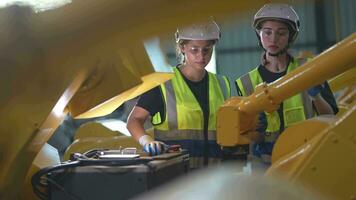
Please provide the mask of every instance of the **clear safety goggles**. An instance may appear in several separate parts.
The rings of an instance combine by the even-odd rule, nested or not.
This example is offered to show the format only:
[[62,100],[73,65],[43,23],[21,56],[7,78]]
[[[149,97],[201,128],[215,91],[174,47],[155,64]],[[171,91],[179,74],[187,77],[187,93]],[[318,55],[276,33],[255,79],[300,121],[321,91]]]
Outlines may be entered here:
[[260,36],[266,38],[278,37],[278,38],[287,37],[289,36],[289,30],[287,29],[283,29],[273,30],[269,28],[262,28],[259,32]]
[[202,48],[192,46],[188,47],[190,46],[185,46],[185,47],[189,53],[194,54],[192,55],[196,55],[200,52],[204,55],[206,55],[212,53],[213,49],[214,49],[214,45],[209,45],[211,46],[207,46]]

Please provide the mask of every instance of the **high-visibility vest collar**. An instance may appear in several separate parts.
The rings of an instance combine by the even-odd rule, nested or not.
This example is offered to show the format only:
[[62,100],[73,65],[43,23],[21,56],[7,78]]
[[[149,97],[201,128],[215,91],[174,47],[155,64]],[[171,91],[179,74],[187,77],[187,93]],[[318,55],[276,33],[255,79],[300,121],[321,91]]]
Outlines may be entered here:
[[[202,130],[204,126],[204,118],[202,110],[199,103],[185,81],[182,75],[177,68],[173,68],[175,75],[173,78],[160,86],[163,96],[165,104],[165,115],[158,113],[154,116],[152,122],[155,126],[155,129],[166,130]],[[226,98],[230,97],[230,87],[226,78],[222,76],[218,76],[208,72],[208,86],[209,108],[209,121],[208,130],[216,130],[216,113],[220,105],[222,105]],[[166,116],[162,120],[161,116]]]
[[[311,101],[308,96],[306,92],[295,95],[287,99],[283,103],[283,113],[285,128],[295,123],[309,118],[313,116],[313,111]],[[263,81],[260,75],[257,67],[249,73],[244,75],[240,78],[236,80],[236,84],[237,84],[243,96],[247,96],[253,93],[255,88],[259,84],[263,82]],[[279,131],[281,122],[278,114],[276,110],[275,112],[269,113],[266,112],[267,123],[267,127],[266,132],[274,132]],[[289,73],[305,62],[305,60],[298,60],[294,59],[287,68],[287,74]]]

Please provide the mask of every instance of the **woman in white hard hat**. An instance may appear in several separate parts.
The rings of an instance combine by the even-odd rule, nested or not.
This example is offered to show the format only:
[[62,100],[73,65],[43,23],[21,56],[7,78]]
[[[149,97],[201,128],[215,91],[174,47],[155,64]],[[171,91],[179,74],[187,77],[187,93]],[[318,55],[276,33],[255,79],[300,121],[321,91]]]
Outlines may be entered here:
[[[174,144],[181,145],[182,149],[187,149],[190,155],[190,167],[195,168],[200,167],[214,161],[218,161],[221,155],[221,150],[216,142],[216,112],[219,107],[230,95],[230,88],[229,83],[226,77],[217,75],[207,72],[205,68],[211,59],[214,46],[220,38],[220,31],[215,21],[203,24],[196,24],[186,28],[177,30],[176,35],[177,53],[180,58],[181,62],[178,66],[173,68],[175,76],[171,80],[152,90],[142,95],[130,115],[128,121],[128,129],[133,137],[142,145],[144,150],[152,155],[157,155],[165,152],[168,146]],[[151,121],[154,127],[154,139],[146,134],[143,125],[150,115],[152,117]]]
[[[237,91],[240,96],[247,96],[251,94],[257,85],[263,82],[269,83],[274,81],[285,75],[304,63],[307,59],[297,59],[292,57],[287,50],[297,37],[299,30],[299,17],[293,8],[286,4],[266,4],[254,15],[253,26],[260,44],[264,51],[261,57],[261,63],[258,67],[246,74],[236,80]],[[282,102],[278,110],[272,113],[261,113],[259,121],[264,122],[257,130],[260,134],[259,141],[254,147],[253,151],[255,155],[260,156],[264,161],[269,162],[273,146],[279,135],[285,128],[297,122],[313,117],[315,112],[318,114],[334,114],[338,112],[335,100],[331,91],[327,83],[316,86],[303,93],[294,96]]]

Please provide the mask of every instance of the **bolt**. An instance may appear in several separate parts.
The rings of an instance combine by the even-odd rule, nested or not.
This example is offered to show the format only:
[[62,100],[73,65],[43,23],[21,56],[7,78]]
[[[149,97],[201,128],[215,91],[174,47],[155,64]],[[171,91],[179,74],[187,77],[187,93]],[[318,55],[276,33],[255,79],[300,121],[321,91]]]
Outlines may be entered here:
[[332,139],[332,142],[336,144],[337,142],[338,144],[338,140],[339,139],[336,138]]
[[317,167],[315,166],[313,166],[311,167],[312,171],[316,171],[317,169]]

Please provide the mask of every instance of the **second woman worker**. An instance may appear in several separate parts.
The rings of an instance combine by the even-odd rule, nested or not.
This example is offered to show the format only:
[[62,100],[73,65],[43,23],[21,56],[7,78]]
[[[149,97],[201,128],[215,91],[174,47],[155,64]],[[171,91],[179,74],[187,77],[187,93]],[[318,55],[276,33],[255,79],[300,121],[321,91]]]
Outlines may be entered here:
[[[296,38],[299,32],[299,17],[293,8],[286,4],[267,4],[258,11],[254,17],[253,24],[260,45],[264,50],[261,60],[261,64],[247,74],[237,79],[236,84],[239,96],[247,96],[251,94],[257,85],[263,82],[271,83],[289,73],[304,63],[307,59],[297,59],[290,55],[287,51]],[[271,113],[264,112],[259,116],[267,123],[258,130],[261,134],[260,140],[254,147],[253,151],[256,156],[261,157],[266,163],[270,162],[270,158],[274,144],[278,137],[283,131],[287,127],[297,122],[313,117],[314,113],[321,114],[334,114],[338,112],[335,100],[331,91],[326,81],[324,84],[316,86],[302,93],[289,98],[282,102],[278,110]]]
[[[218,109],[230,95],[230,89],[229,82],[226,77],[213,74],[207,71],[205,68],[211,59],[214,47],[220,38],[220,30],[218,26],[214,21],[202,24],[196,24],[186,28],[177,30],[176,35],[177,53],[181,59],[181,63],[176,67],[173,68],[174,74],[173,78],[160,86],[153,89],[147,92],[141,96],[129,117],[127,127],[133,137],[142,145],[144,150],[152,155],[157,155],[163,153],[167,145],[178,144],[190,154],[190,168],[196,168],[208,165],[208,163],[219,161],[222,153],[220,148],[216,141],[216,113]],[[143,126],[144,123],[150,116],[152,117],[151,121],[154,127],[154,138],[147,135]]]

